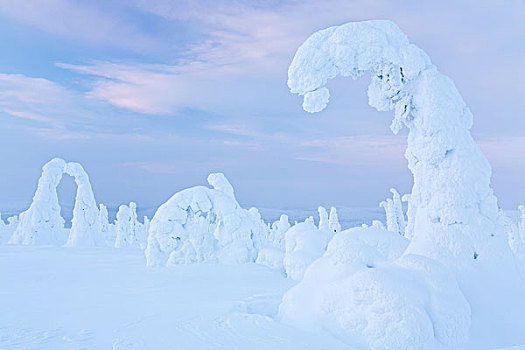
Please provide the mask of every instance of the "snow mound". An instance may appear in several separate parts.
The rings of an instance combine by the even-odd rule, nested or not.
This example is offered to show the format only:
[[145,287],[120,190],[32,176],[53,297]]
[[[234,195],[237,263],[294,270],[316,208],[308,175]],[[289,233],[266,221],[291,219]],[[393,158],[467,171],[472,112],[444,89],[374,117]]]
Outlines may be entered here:
[[329,244],[325,254],[308,267],[302,281],[285,294],[278,314],[283,322],[302,328],[312,329],[323,328],[339,336],[353,346],[364,346],[374,349],[415,349],[452,348],[466,341],[470,324],[470,308],[449,271],[443,266],[430,259],[415,255],[403,255],[409,241],[395,233],[375,228],[353,228],[337,234]]
[[152,266],[214,261],[230,263],[254,262],[257,256],[257,252],[252,237],[266,231],[267,227],[256,212],[242,209],[234,197],[233,188],[223,174],[211,174],[208,178],[208,182],[212,187],[197,186],[178,192],[159,208],[151,221],[146,251],[147,265]]

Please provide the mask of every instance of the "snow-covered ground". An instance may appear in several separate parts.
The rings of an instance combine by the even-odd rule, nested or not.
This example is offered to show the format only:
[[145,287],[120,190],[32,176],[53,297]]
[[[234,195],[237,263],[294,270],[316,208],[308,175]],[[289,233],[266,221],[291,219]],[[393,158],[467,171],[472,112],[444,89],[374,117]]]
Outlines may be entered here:
[[282,294],[295,283],[275,271],[260,265],[252,264],[221,265],[217,264],[202,264],[180,265],[169,268],[147,268],[143,251],[137,250],[102,248],[77,248],[1,245],[0,253],[0,349],[262,349],[347,349],[344,344],[327,334],[297,330],[274,320]]

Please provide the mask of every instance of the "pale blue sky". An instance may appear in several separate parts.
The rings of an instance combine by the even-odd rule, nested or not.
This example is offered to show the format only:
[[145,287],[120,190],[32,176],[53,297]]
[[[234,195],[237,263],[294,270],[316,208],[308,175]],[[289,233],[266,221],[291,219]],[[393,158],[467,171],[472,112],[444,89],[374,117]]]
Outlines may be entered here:
[[512,208],[525,201],[525,118],[525,1],[384,1],[378,0],[234,1],[120,0],[108,1],[38,0],[28,1],[0,0],[0,158],[0,212],[24,208],[31,200],[42,164],[54,156],[82,163],[90,175],[97,200],[113,206],[135,199],[139,207],[156,207],[181,188],[204,183],[208,172],[223,171],[233,184],[242,205],[281,208],[311,208],[317,205],[374,206],[387,195],[391,185],[406,193],[412,184],[404,157],[405,135],[393,136],[389,130],[391,114],[377,112],[367,105],[366,89],[368,78],[355,81],[340,79],[331,82],[332,102],[323,113],[313,116],[302,111],[300,98],[287,92],[287,68],[298,46],[316,30],[350,21],[382,18],[393,19],[417,45],[423,48],[442,72],[452,77],[475,116],[473,135],[493,165],[493,185],[503,207]]

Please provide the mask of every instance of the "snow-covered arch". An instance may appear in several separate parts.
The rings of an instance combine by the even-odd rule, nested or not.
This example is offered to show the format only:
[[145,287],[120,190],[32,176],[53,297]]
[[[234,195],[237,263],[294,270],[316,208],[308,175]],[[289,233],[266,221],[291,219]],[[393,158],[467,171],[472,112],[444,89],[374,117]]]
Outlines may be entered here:
[[319,112],[325,108],[329,99],[329,92],[325,85],[328,80],[339,75],[357,78],[369,70],[372,78],[368,90],[369,104],[380,111],[395,110],[391,128],[395,134],[405,125],[409,130],[407,149],[405,155],[414,178],[414,183],[411,195],[411,207],[407,235],[412,238],[407,252],[423,255],[448,263],[454,267],[466,265],[482,254],[494,233],[499,210],[490,185],[491,169],[489,163],[479,150],[470,133],[473,117],[452,81],[437,70],[428,57],[421,49],[410,43],[404,33],[392,22],[383,20],[350,23],[322,30],[312,35],[298,50],[289,69],[288,85],[293,93],[304,95],[303,108],[309,112]]
[[88,176],[80,164],[76,163],[69,163],[59,158],[54,158],[43,166],[42,171],[34,197],[29,209],[19,215],[19,223],[9,242],[13,244],[35,245],[56,244],[64,243],[64,220],[61,216],[57,192],[57,188],[62,178],[65,173],[73,177],[77,186],[77,190],[70,233],[66,243],[67,246],[92,246],[96,244],[96,239],[100,232],[99,212]]

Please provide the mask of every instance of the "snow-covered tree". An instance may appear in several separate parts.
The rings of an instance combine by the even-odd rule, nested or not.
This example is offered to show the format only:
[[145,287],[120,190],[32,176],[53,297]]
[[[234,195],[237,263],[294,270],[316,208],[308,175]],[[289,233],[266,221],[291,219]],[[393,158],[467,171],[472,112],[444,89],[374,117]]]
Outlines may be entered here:
[[[117,248],[128,248],[132,247],[144,249],[146,248],[147,237],[149,229],[150,221],[145,215],[143,224],[138,219],[137,210],[137,206],[135,202],[130,202],[129,205],[121,205],[118,210],[114,226],[114,230],[116,231],[116,236],[114,242],[114,246]],[[109,229],[112,229],[111,224]]]
[[118,211],[116,215],[116,233],[115,248],[123,248],[134,247],[138,246],[138,241],[135,233],[134,226],[134,222],[132,222],[133,214],[133,209],[126,205],[120,205]]
[[451,80],[439,72],[424,52],[410,42],[394,23],[387,21],[370,21],[333,27],[315,33],[299,48],[289,69],[288,85],[293,93],[304,95],[304,110],[317,113],[326,107],[330,95],[325,85],[327,80],[339,75],[357,78],[369,70],[372,78],[368,91],[369,104],[380,111],[395,110],[391,128],[395,134],[405,126],[409,129],[407,150],[405,154],[414,177],[414,184],[411,195],[414,223],[421,230],[415,230],[408,251],[442,260],[455,269],[472,263],[474,253],[483,254],[491,242],[499,212],[496,199],[490,186],[491,168],[470,135],[473,117]]
[[109,214],[107,208],[104,204],[100,203],[99,206],[99,224],[103,235],[106,236],[109,230]]
[[44,165],[42,169],[42,174],[38,182],[38,186],[29,209],[23,212],[19,216],[19,223],[8,243],[13,244],[36,245],[45,244],[56,244],[63,243],[63,239],[64,220],[60,214],[60,208],[56,189],[63,175],[67,163],[62,159],[58,158],[54,158]]
[[286,274],[290,278],[296,280],[301,280],[305,272],[309,265],[323,254],[330,239],[333,234],[327,229],[320,230],[313,222],[313,218],[309,217],[308,219],[291,227],[285,234],[285,253],[283,262]]
[[329,228],[329,219],[327,211],[324,207],[320,206],[318,207],[319,221],[319,227],[318,225],[319,230],[328,230]]
[[394,207],[392,199],[388,198],[386,200],[379,203],[379,206],[383,208],[385,210],[386,222],[386,226],[387,230],[393,232],[397,232],[398,230],[397,221],[395,216]]
[[78,163],[70,162],[65,165],[64,172],[73,177],[77,186],[77,190],[73,212],[72,225],[66,246],[89,246],[102,245],[100,238],[101,228],[99,218],[99,212],[88,176],[82,166]]
[[257,233],[267,230],[267,226],[254,212],[241,208],[234,196],[233,188],[222,173],[208,175],[208,182],[212,188],[197,186],[178,192],[159,208],[151,221],[146,252],[148,266],[177,264],[206,261],[237,262],[248,262],[256,260],[257,252],[253,241],[259,238],[252,239]]
[[386,228],[383,223],[379,220],[373,220],[371,226],[369,226],[376,229],[385,230],[386,230]]
[[15,231],[18,224],[18,216],[12,216],[7,218],[7,224],[3,221],[1,213],[0,214],[0,244],[4,244],[7,243]]
[[388,198],[380,203],[380,206],[384,208],[386,217],[386,226],[388,231],[394,232],[404,236],[406,224],[404,216],[401,202],[401,198],[398,192],[394,188],[390,189],[393,195],[392,199]]
[[412,239],[414,230],[415,218],[415,212],[416,208],[412,206],[411,201],[411,195],[409,194],[404,194],[401,199],[403,203],[404,202],[407,203],[407,221],[405,229],[405,237],[409,239],[409,240]]
[[523,205],[519,205],[518,208],[518,210],[520,214],[518,224],[520,235],[525,238],[525,206]]
[[[318,282],[321,276],[331,276],[330,289],[316,295],[315,284],[300,283],[283,298],[279,314],[301,322],[300,310],[311,307],[320,313],[312,317],[314,322],[323,322],[336,332],[353,334],[374,349],[462,348],[469,334],[471,309],[463,294],[475,301],[488,301],[472,305],[485,314],[497,314],[501,308],[501,296],[508,293],[525,294],[524,288],[515,282],[523,278],[505,236],[499,233],[498,222],[501,215],[490,184],[491,168],[470,134],[473,116],[451,80],[439,72],[422,50],[411,43],[401,30],[390,21],[379,20],[352,23],[331,27],[313,34],[298,49],[288,72],[288,85],[292,92],[304,96],[303,108],[311,113],[323,110],[329,102],[329,91],[325,86],[328,80],[340,75],[356,78],[370,71],[371,82],[368,88],[369,104],[380,111],[394,110],[391,131],[396,134],[404,127],[408,128],[408,144],[405,156],[414,179],[409,205],[408,218],[410,242],[402,256],[388,264],[371,269],[361,266],[360,270],[351,269],[353,260],[347,255],[336,256],[334,265],[320,262],[309,280]],[[503,322],[477,324],[487,332],[503,331]],[[395,203],[384,203],[391,218],[396,219]],[[432,300],[433,306],[418,302],[407,295],[418,295],[424,300]],[[334,251],[345,251],[336,246],[345,242],[333,239]],[[456,278],[463,283],[469,282],[468,288],[458,288]],[[518,307],[510,311],[519,316],[524,310]],[[391,322],[391,315],[396,315],[397,322]],[[340,273],[347,267],[347,273]],[[407,284],[400,281],[413,281]]]
[[330,211],[329,220],[329,228],[332,232],[336,233],[341,231],[341,224],[340,224],[336,208],[332,206]]
[[284,214],[282,214],[279,219],[268,226],[267,232],[268,236],[258,249],[258,253],[256,263],[278,270],[283,270],[283,262],[285,251],[285,234],[290,227],[288,216]]

